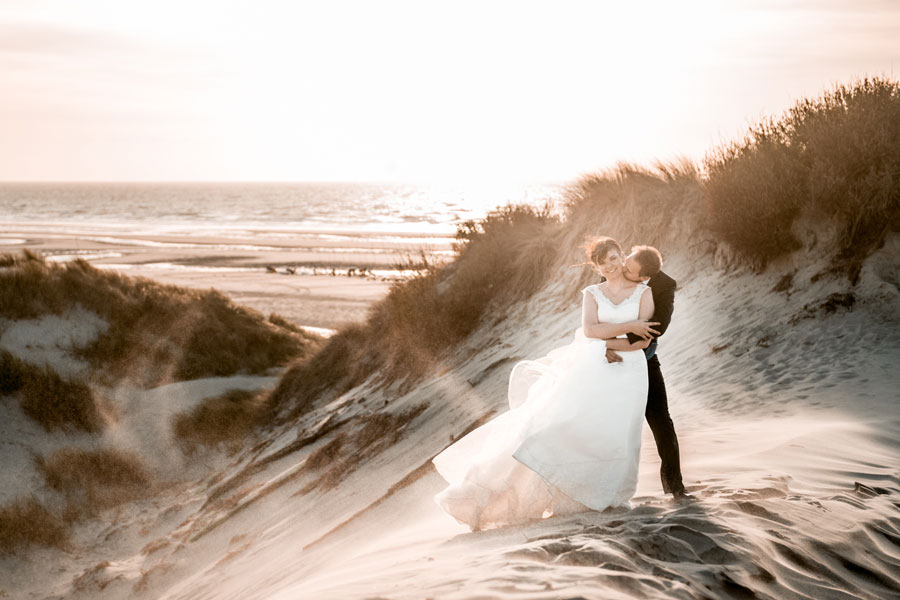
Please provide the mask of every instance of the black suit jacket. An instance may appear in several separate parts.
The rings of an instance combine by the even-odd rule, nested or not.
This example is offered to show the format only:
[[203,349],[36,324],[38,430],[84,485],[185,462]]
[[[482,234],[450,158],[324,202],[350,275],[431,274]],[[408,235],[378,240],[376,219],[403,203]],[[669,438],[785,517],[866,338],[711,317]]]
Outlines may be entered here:
[[[671,321],[674,305],[674,296],[676,288],[676,281],[661,270],[657,275],[651,277],[647,284],[650,288],[654,302],[654,313],[650,320],[661,324],[653,327],[660,333],[653,336],[653,340],[645,351],[646,356],[655,355],[657,343],[656,338],[660,335],[664,334]],[[630,344],[638,342],[643,339],[632,333],[627,333]]]

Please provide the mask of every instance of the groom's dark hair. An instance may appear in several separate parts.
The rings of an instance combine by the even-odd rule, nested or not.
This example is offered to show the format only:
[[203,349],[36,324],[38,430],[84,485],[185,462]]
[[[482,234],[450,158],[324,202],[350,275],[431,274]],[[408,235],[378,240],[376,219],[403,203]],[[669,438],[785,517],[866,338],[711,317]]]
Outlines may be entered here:
[[632,247],[631,251],[635,259],[640,265],[639,277],[652,277],[660,272],[662,265],[662,257],[660,253],[656,248],[651,246],[642,245]]

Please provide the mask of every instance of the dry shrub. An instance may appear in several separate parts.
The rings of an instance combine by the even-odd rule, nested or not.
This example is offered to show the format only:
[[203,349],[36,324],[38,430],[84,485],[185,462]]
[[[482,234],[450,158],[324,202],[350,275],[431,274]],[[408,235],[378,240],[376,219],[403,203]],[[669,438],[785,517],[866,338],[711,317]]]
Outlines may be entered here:
[[312,470],[319,470],[326,466],[335,462],[339,457],[346,443],[347,439],[345,434],[341,433],[336,436],[330,441],[324,445],[310,453],[305,462],[305,467]]
[[307,333],[302,328],[276,313],[269,313],[268,321],[277,327],[289,331],[299,334]]
[[153,480],[136,455],[118,450],[101,448],[88,450],[80,449],[64,449],[55,452],[46,457],[35,457],[35,464],[38,471],[44,478],[48,486],[65,497],[71,518],[96,515],[100,511],[145,496]]
[[2,261],[8,268],[0,272],[0,316],[11,320],[35,318],[45,314],[61,315],[78,304],[107,320],[109,328],[92,343],[77,352],[96,369],[102,370],[113,380],[124,378],[146,385],[211,376],[226,376],[241,372],[256,374],[312,353],[322,342],[318,336],[282,326],[254,311],[236,305],[216,290],[198,291],[163,285],[148,279],[128,277],[111,271],[100,271],[81,259],[62,265],[48,263],[32,253],[6,255]]
[[291,366],[269,398],[268,407],[273,415],[290,402],[294,404],[286,418],[291,418],[306,411],[317,398],[326,394],[331,398],[361,383],[377,371],[383,382],[398,380],[414,381],[436,365],[444,355],[476,328],[490,305],[498,308],[535,293],[551,276],[557,253],[557,241],[562,231],[560,220],[550,206],[509,205],[489,213],[483,220],[463,223],[457,233],[457,259],[450,264],[439,264],[426,260],[408,264],[420,270],[418,276],[393,284],[386,298],[373,307],[365,324],[348,326],[327,340],[319,352]]
[[368,454],[376,454],[396,443],[400,440],[408,424],[422,413],[427,408],[427,404],[418,404],[397,414],[382,412],[372,414],[362,417],[363,426],[354,437],[353,441],[358,450],[366,450]]
[[[327,342],[322,352],[292,366],[269,400],[274,409],[294,401],[292,416],[304,411],[320,396],[340,394],[379,371],[383,381],[403,380],[408,384],[441,363],[451,349],[473,331],[490,310],[529,296],[549,280],[583,260],[578,251],[586,236],[611,235],[626,247],[637,244],[655,244],[665,255],[667,242],[688,242],[707,226],[749,263],[761,268],[769,259],[799,247],[790,227],[802,210],[836,219],[845,226],[839,242],[841,260],[858,262],[882,241],[888,229],[900,229],[900,116],[898,83],[880,79],[867,79],[848,86],[840,86],[817,100],[804,100],[779,120],[770,119],[751,129],[745,139],[714,150],[704,162],[705,175],[688,159],[647,167],[622,163],[613,170],[584,178],[568,191],[564,224],[546,207],[508,206],[490,213],[484,220],[464,223],[458,229],[458,256],[450,264],[436,265],[409,259],[406,264],[421,271],[419,276],[393,286],[385,299],[374,307],[366,324],[344,331]],[[592,277],[589,269],[580,270],[579,284]]]
[[173,418],[173,430],[184,451],[192,454],[199,446],[214,447],[223,444],[230,453],[239,449],[248,435],[258,424],[262,403],[258,392],[236,389],[231,390],[220,396],[206,399],[186,414],[180,414]]
[[66,547],[68,540],[68,528],[63,519],[54,514],[38,502],[35,497],[21,499],[0,507],[0,554],[13,554],[31,545],[60,548]]
[[326,340],[318,352],[293,364],[284,374],[266,401],[266,420],[273,420],[282,407],[290,405],[290,411],[285,418],[289,419],[306,412],[317,398],[325,394],[329,397],[336,396],[361,383],[382,364],[383,358],[378,355],[372,343],[371,328],[364,325],[351,324]]
[[285,365],[290,359],[307,354],[319,342],[317,337],[302,331],[298,332],[265,326],[266,322],[259,313],[236,305],[218,291],[211,290],[202,295],[196,302],[197,318],[190,324],[191,334],[186,343],[174,377],[185,380],[209,376],[225,376],[240,372],[262,373],[273,366]]
[[435,269],[440,263],[425,248],[421,248],[416,251],[408,251],[402,252],[398,251],[396,261],[390,266],[397,271],[418,272],[423,272]]
[[499,308],[536,292],[549,279],[557,253],[558,237],[561,231],[560,220],[548,204],[543,206],[509,205],[491,212],[483,220],[466,222],[459,226],[457,234],[458,257],[450,264],[430,267],[418,276],[393,286],[388,295],[372,312],[368,324],[379,353],[385,360],[388,378],[418,377],[439,362],[443,354],[470,334],[478,325],[490,305]]
[[38,367],[25,362],[6,351],[0,350],[0,394],[21,393],[20,404],[24,413],[48,431],[57,429],[66,430],[80,430],[92,433],[99,432],[103,427],[104,423],[91,389],[83,382],[63,378],[49,367]]
[[35,368],[5,350],[0,349],[0,395],[7,395],[15,393],[22,388],[28,376],[29,371]]
[[627,251],[629,245],[646,244],[659,246],[696,225],[702,204],[701,200],[700,177],[695,164],[685,158],[670,162],[658,162],[652,168],[622,162],[614,168],[601,173],[584,177],[566,191],[567,248],[577,249],[579,240],[585,235],[605,235],[616,238]]
[[835,220],[840,226],[837,261],[853,268],[882,243],[888,231],[900,229],[900,113],[900,83],[880,78],[866,79],[847,85],[838,85],[818,98],[802,100],[778,119],[770,118],[752,127],[744,139],[716,148],[704,161],[709,176],[705,186],[709,201],[709,220],[715,232],[759,268],[769,261],[800,246],[791,229],[799,214]]
[[355,434],[340,433],[329,442],[311,453],[304,463],[302,472],[321,471],[327,468],[318,478],[300,490],[298,494],[305,494],[317,488],[327,490],[332,489],[345,480],[347,476],[361,466],[363,460],[369,459],[398,442],[403,436],[409,424],[427,408],[427,404],[418,404],[399,413],[383,412],[360,416],[353,419],[358,428]]
[[700,178],[696,165],[686,159],[666,163],[660,162],[651,168],[625,163],[602,173],[586,176],[566,191],[566,234],[561,244],[559,276],[567,269],[573,269],[573,281],[579,289],[595,276],[590,268],[584,250],[592,239],[601,235],[613,237],[620,242],[626,253],[632,245],[649,244],[658,247],[665,257],[667,244],[684,240],[686,236],[695,231],[698,223],[702,221],[703,201]]
[[566,204],[567,235],[564,248],[579,252],[584,238],[605,235],[617,239],[626,251],[631,245],[650,244],[664,249],[667,242],[680,239],[693,230],[702,219],[702,197],[700,176],[695,164],[685,158],[670,162],[658,162],[652,168],[622,162],[614,168],[601,173],[584,177],[567,191]]
[[268,408],[273,415],[290,402],[293,406],[285,418],[291,418],[306,411],[317,398],[336,396],[361,383],[377,371],[382,382],[405,380],[409,385],[435,366],[457,344],[476,328],[489,306],[500,308],[537,291],[552,274],[562,227],[551,206],[509,205],[489,213],[483,220],[463,223],[457,233],[457,259],[446,265],[424,260],[413,265],[419,270],[418,276],[393,284],[386,298],[373,307],[365,324],[348,326],[327,340],[319,352],[292,365],[268,399]]

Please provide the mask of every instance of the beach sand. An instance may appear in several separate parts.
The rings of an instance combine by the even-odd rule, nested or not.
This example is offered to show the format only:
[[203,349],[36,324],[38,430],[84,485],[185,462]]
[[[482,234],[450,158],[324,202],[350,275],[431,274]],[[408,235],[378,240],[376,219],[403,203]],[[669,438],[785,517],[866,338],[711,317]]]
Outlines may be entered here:
[[[537,357],[570,340],[580,315],[574,283],[560,280],[473,333],[448,360],[445,368],[404,391],[367,382],[267,433],[264,440],[234,457],[211,462],[213,477],[175,483],[145,502],[134,503],[76,528],[76,552],[36,551],[28,557],[1,560],[2,591],[15,597],[192,599],[197,598],[287,599],[420,598],[650,598],[883,599],[900,597],[900,369],[898,256],[900,236],[895,236],[866,262],[855,287],[842,278],[816,277],[825,265],[808,256],[783,262],[760,274],[729,267],[716,255],[671,251],[666,270],[679,281],[674,319],[658,350],[682,453],[682,472],[695,502],[677,503],[661,492],[658,460],[650,431],[644,428],[639,481],[632,509],[585,513],[472,534],[446,514],[431,499],[444,485],[429,460],[480,419],[505,410],[508,372],[517,359]],[[389,428],[387,445],[359,435],[367,423],[423,406],[412,420]],[[306,460],[342,435],[343,444],[324,467],[309,467]],[[197,402],[190,386],[223,389],[228,382],[179,384],[170,390]],[[773,292],[788,272],[793,284]],[[564,292],[575,296],[571,303],[560,302]]]
[[437,260],[444,260],[451,255],[451,241],[447,236],[389,232],[316,231],[312,232],[270,231],[240,231],[231,235],[141,234],[93,225],[79,230],[68,224],[64,233],[55,225],[0,223],[0,252],[15,252],[26,249],[43,254],[51,260],[64,261],[80,257],[101,268],[113,269],[132,276],[148,277],[162,283],[204,290],[214,287],[238,303],[268,315],[274,312],[298,325],[315,329],[334,330],[345,324],[364,321],[370,305],[385,296],[398,274],[395,265],[423,252]]
[[390,288],[391,282],[344,276],[274,274],[263,272],[220,272],[185,270],[161,270],[137,266],[124,271],[131,275],[148,277],[160,282],[195,289],[215,288],[239,304],[252,308],[266,315],[276,313],[300,326],[317,329],[334,330],[345,324],[364,321],[371,305],[382,298]]

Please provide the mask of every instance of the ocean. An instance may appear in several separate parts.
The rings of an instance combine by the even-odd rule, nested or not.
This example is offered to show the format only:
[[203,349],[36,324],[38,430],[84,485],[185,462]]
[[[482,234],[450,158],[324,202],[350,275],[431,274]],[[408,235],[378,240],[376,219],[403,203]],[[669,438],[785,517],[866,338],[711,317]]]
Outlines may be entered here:
[[441,235],[453,235],[458,222],[483,217],[490,209],[510,203],[541,204],[544,200],[559,201],[564,186],[556,184],[540,184],[474,187],[363,183],[0,183],[0,226],[5,234],[17,227],[39,224],[53,226],[63,232],[81,232],[94,227],[103,230],[131,228],[144,234],[212,235],[223,234],[233,235],[255,231],[294,232],[339,231]]
[[98,268],[195,289],[215,288],[239,303],[267,314],[274,312],[305,327],[333,330],[345,323],[363,321],[371,304],[384,296],[392,283],[415,275],[423,257],[432,265],[453,259],[456,227],[460,222],[483,217],[492,209],[508,204],[560,203],[565,192],[563,185],[545,185],[461,187],[362,183],[0,183],[0,253],[35,252],[51,262],[87,261]]

